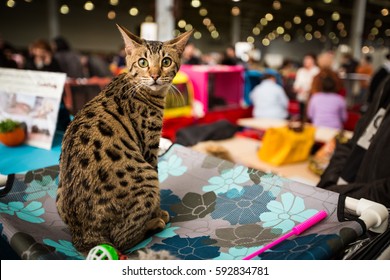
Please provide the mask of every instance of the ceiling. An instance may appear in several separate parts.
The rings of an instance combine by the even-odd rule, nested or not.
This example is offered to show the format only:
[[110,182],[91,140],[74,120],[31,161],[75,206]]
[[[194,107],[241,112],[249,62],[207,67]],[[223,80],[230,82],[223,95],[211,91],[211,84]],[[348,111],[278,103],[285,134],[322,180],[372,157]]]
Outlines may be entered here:
[[[336,46],[342,43],[350,43],[351,25],[354,10],[353,5],[359,1],[366,1],[366,11],[364,15],[364,30],[362,36],[363,44],[369,46],[390,46],[390,15],[388,15],[390,8],[390,0],[319,0],[313,1],[301,0],[172,0],[173,4],[172,10],[174,15],[176,32],[183,31],[191,26],[197,31],[196,35],[200,45],[214,49],[219,49],[236,41],[252,41],[259,47],[269,44],[274,40],[284,40],[288,42],[298,42],[302,43],[311,42],[319,45]],[[90,46],[100,46],[108,49],[104,41],[98,41],[99,37],[94,34],[88,34],[85,30],[98,30],[108,35],[99,38],[110,38],[117,35],[112,28],[113,22],[125,22],[131,27],[139,26],[146,20],[154,20],[156,9],[156,0],[57,0],[58,6],[54,11],[58,13],[62,32],[69,37],[81,48],[93,48]],[[5,0],[0,6],[0,32],[21,46],[32,40],[31,30],[47,30],[47,22],[48,8],[55,0]],[[84,9],[84,4],[88,1],[92,1],[96,7],[88,13]],[[58,11],[63,5],[67,5],[71,11],[67,14],[62,16]],[[333,20],[331,15],[338,11],[339,19]],[[108,19],[109,12],[115,12],[115,18]],[[136,14],[128,15],[131,8],[136,8]],[[232,16],[232,10],[239,12],[238,16]],[[7,7],[8,3],[14,3],[13,9]],[[236,38],[232,34],[232,29],[236,30]],[[25,27],[27,23],[29,28],[27,33]],[[91,35],[86,38],[85,34]]]
[[[195,8],[190,5],[193,0],[176,1],[181,4],[177,19],[183,18],[189,22],[198,30],[206,35],[210,33],[202,22],[205,17],[210,18],[218,33],[231,38],[232,12],[232,7],[238,7],[240,11],[240,40],[255,40],[255,42],[262,42],[264,38],[274,39],[279,37],[289,40],[313,40],[330,41],[336,44],[343,42],[348,42],[350,34],[355,1],[348,0],[318,1],[294,0],[243,0],[239,1],[225,0],[202,0],[200,8]],[[386,10],[383,11],[386,16],[381,13],[384,8],[390,8],[390,1],[377,0],[373,1],[367,0],[363,35],[363,40],[368,44],[387,44],[390,37],[390,15],[386,15]],[[202,7],[207,9],[208,14],[202,17],[198,13]],[[265,23],[264,19],[268,13],[272,15],[272,20]],[[332,20],[333,12],[338,12],[340,19]],[[293,23],[295,18],[297,23]]]

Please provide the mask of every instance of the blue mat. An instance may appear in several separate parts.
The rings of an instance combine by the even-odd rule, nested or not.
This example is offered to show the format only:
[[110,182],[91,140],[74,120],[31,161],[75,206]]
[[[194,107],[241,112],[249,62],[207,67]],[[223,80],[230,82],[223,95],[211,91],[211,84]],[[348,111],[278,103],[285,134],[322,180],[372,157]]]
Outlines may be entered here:
[[0,174],[6,175],[16,173],[20,173],[45,167],[59,164],[59,158],[61,150],[61,145],[63,136],[63,132],[56,132],[53,142],[52,149],[50,150],[41,149],[26,145],[22,145],[17,147],[8,147],[0,143]]

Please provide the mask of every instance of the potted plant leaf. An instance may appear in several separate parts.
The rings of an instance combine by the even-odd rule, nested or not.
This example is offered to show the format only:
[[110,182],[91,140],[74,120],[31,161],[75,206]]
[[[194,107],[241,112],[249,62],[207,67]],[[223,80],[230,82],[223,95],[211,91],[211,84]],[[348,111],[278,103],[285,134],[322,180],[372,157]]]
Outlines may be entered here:
[[11,119],[5,119],[1,121],[0,122],[0,142],[7,146],[17,146],[21,144],[25,141],[26,137],[26,131],[25,126],[24,124],[17,121],[15,121]]

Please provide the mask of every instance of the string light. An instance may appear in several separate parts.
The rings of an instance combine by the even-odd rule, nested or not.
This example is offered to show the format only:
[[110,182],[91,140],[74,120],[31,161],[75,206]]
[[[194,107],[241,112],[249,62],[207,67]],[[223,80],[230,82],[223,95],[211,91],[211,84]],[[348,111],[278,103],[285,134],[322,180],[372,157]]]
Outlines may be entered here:
[[281,9],[281,5],[280,1],[274,1],[273,4],[273,9],[276,10],[280,10]]
[[255,35],[259,35],[261,31],[262,30],[258,27],[254,27],[252,30],[252,33]]
[[269,46],[270,44],[270,40],[266,38],[265,37],[262,41],[262,44],[265,46]]
[[117,6],[119,4],[119,0],[111,0],[109,1],[110,5],[115,6]]
[[291,40],[291,36],[288,34],[284,34],[283,36],[283,40],[286,42],[290,42]]
[[303,21],[302,20],[300,16],[294,16],[293,21],[295,24],[299,24]]
[[193,28],[194,27],[190,24],[186,24],[185,26],[185,30],[188,31],[192,30]]
[[255,41],[254,37],[250,36],[247,37],[247,42],[250,43],[254,43]]
[[6,7],[13,8],[15,5],[15,1],[13,0],[8,0],[6,4],[8,6]]
[[215,39],[219,38],[219,32],[215,30],[211,32],[211,36],[214,40]]
[[129,14],[132,16],[137,16],[139,12],[138,8],[134,7],[133,7],[129,9]]
[[274,17],[273,16],[271,13],[267,13],[265,16],[265,18],[268,22],[272,21]]
[[335,11],[335,12],[332,13],[331,18],[333,21],[339,21],[341,17],[339,13]]
[[111,10],[112,11],[109,11],[107,15],[108,19],[112,20],[116,18],[116,12]]
[[206,16],[208,13],[207,9],[206,8],[202,8],[199,10],[199,14],[202,16]]
[[197,31],[193,33],[195,34],[193,35],[195,39],[199,40],[199,38],[200,40],[202,36],[201,32]]
[[311,7],[307,7],[305,11],[306,16],[310,17],[314,15],[314,11]]
[[191,5],[192,7],[197,8],[201,6],[201,2],[198,0],[192,0]]
[[240,11],[239,7],[236,6],[231,9],[231,13],[233,16],[237,16],[240,15]]
[[88,11],[92,11],[94,9],[94,5],[92,1],[87,1],[84,5],[84,9]]
[[307,41],[311,41],[313,38],[312,34],[311,33],[307,33],[305,34],[305,38]]
[[205,26],[209,26],[211,24],[211,20],[209,18],[205,18],[203,19],[203,23]]
[[61,6],[60,9],[60,13],[66,15],[64,14],[68,14],[70,11],[69,6],[65,4]]
[[185,27],[187,23],[186,22],[186,21],[182,19],[183,20],[179,20],[178,25],[177,23],[178,27],[183,28]]

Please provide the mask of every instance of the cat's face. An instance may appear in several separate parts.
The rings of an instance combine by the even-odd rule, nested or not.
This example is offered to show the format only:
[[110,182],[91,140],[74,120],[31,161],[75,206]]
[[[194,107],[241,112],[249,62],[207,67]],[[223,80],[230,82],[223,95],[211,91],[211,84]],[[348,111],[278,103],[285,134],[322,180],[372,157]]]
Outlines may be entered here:
[[172,40],[165,42],[143,40],[132,34],[127,30],[119,25],[118,27],[121,32],[125,42],[126,57],[126,61],[129,72],[133,79],[138,85],[150,88],[153,91],[158,91],[170,86],[172,81],[180,67],[181,55],[188,40],[192,33],[193,32],[187,32]]

